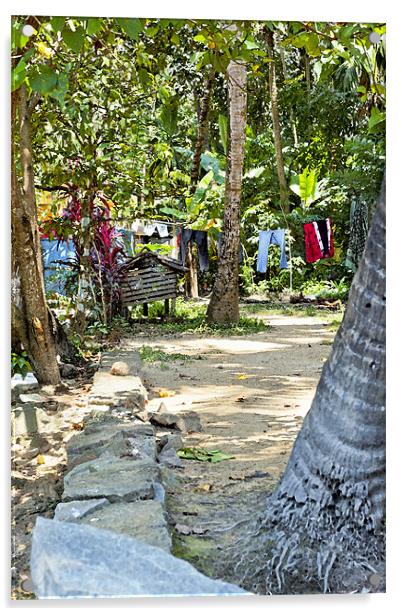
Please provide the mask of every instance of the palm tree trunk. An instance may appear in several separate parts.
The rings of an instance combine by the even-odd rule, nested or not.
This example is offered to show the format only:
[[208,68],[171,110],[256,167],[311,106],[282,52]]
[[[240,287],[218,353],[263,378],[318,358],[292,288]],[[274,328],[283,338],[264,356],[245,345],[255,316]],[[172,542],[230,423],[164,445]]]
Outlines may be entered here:
[[268,51],[268,55],[270,59],[269,68],[269,87],[271,102],[271,112],[273,128],[276,162],[280,193],[280,203],[285,212],[289,213],[289,203],[287,181],[286,183],[282,147],[278,99],[274,53],[274,39],[272,31],[267,30],[265,34]]
[[240,208],[244,154],[246,119],[247,103],[246,86],[247,78],[246,65],[240,61],[231,61],[227,69],[229,98],[229,116],[230,120],[228,166],[225,187],[225,200],[221,247],[221,255],[219,261],[218,270],[207,312],[208,321],[215,323],[234,323],[239,321],[239,286],[238,282],[239,272],[240,228]]
[[[201,156],[205,147],[207,141],[208,131],[208,119],[213,88],[215,76],[215,69],[211,69],[210,73],[205,80],[202,100],[198,116],[197,136],[193,159],[192,168],[190,176],[190,194],[194,194],[196,189],[199,177]],[[198,292],[197,259],[194,248],[189,242],[186,255],[186,264],[189,270],[186,276],[186,291],[189,296],[193,298],[198,298]]]
[[[346,592],[352,575],[357,590],[371,585],[366,581],[371,571],[380,570],[384,555],[385,453],[385,181],[378,206],[370,231],[364,255],[352,285],[344,319],[335,339],[330,356],[324,367],[312,405],[295,443],[283,477],[269,500],[259,544],[265,544],[260,554],[259,583],[264,584],[267,592],[305,592],[306,584],[315,591]],[[257,584],[258,573],[254,567],[253,578]]]
[[[21,87],[13,97],[12,108],[13,141],[12,146],[12,219],[13,243],[12,274],[14,278],[13,285],[20,288],[13,296],[12,325],[14,339],[19,338],[27,353],[39,382],[45,384],[57,384],[61,381],[57,360],[56,348],[51,329],[45,295],[39,232],[37,222],[36,201],[33,172],[30,112],[25,86]],[[16,142],[15,128],[17,120],[17,106],[18,108],[19,137],[20,149],[19,156],[22,178],[22,186],[18,183],[15,148]]]

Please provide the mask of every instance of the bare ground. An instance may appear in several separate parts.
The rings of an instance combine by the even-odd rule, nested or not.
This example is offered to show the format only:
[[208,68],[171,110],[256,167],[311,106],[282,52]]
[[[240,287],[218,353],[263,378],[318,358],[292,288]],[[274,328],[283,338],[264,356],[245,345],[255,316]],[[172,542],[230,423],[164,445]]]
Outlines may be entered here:
[[182,334],[169,335],[145,334],[129,341],[128,347],[139,350],[146,346],[176,355],[175,359],[143,363],[142,377],[150,393],[149,411],[157,411],[162,401],[167,412],[178,413],[195,410],[201,419],[202,431],[183,436],[184,446],[219,450],[235,458],[215,463],[184,459],[184,469],[167,474],[169,517],[174,531],[174,548],[176,554],[189,560],[207,574],[235,581],[233,549],[241,534],[248,531],[242,525],[263,510],[266,500],[283,472],[304,417],[309,409],[324,362],[328,356],[334,333],[327,327],[328,316],[300,316],[268,315],[258,314],[272,327],[269,331],[238,337],[217,337]]
[[[170,523],[174,531],[174,553],[193,562],[204,573],[236,581],[228,556],[243,530],[242,524],[263,509],[266,500],[285,468],[293,443],[311,403],[323,364],[328,355],[334,332],[327,327],[328,315],[316,317],[273,315],[260,316],[273,327],[269,331],[236,337],[177,334],[163,334],[160,328],[144,326],[121,346],[122,351],[138,350],[145,346],[179,356],[163,361],[143,363],[142,376],[149,393],[148,411],[157,410],[162,401],[169,412],[196,411],[202,422],[202,432],[183,435],[183,446],[220,450],[235,457],[215,464],[190,460],[184,460],[184,469],[166,471],[165,478]],[[42,413],[47,432],[36,435],[19,435],[12,440],[12,599],[33,599],[29,570],[31,533],[37,515],[51,517],[60,498],[66,464],[65,443],[75,431],[81,429],[86,410],[86,397],[89,385],[70,383],[70,391],[63,395],[52,396]],[[161,397],[161,392],[170,393],[170,397]]]

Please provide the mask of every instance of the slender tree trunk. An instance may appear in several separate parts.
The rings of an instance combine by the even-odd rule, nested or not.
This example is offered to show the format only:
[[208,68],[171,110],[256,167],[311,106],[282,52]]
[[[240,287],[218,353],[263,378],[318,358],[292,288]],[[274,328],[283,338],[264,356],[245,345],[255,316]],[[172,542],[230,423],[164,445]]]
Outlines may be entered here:
[[[371,228],[362,260],[353,282],[344,319],[335,339],[331,354],[324,367],[311,408],[298,435],[283,477],[268,502],[267,512],[263,524],[265,532],[257,538],[261,546],[259,570],[253,563],[253,578],[257,584],[265,584],[267,592],[305,592],[305,586],[316,591],[345,592],[370,586],[369,574],[381,570],[384,557],[385,458],[385,181],[378,206]],[[381,576],[377,586],[385,588]]]
[[[296,125],[293,107],[291,104],[289,108],[289,113],[290,121],[292,129],[294,144],[296,148],[298,145],[298,138]],[[284,80],[286,80],[288,76],[286,65],[286,61],[285,54],[283,47],[280,47],[279,50],[281,59],[283,75]]]
[[229,102],[229,116],[230,120],[228,166],[226,175],[224,216],[221,243],[221,255],[219,261],[218,270],[207,312],[208,321],[215,323],[234,323],[239,321],[239,280],[240,222],[240,210],[246,123],[247,102],[246,87],[247,78],[246,65],[240,61],[231,61],[227,69]]
[[193,159],[191,174],[191,187],[194,192],[199,178],[200,164],[201,156],[204,150],[208,132],[208,120],[211,100],[215,76],[215,71],[213,68],[205,80],[203,94],[198,119],[197,136]]
[[[21,86],[12,101],[13,142],[12,147],[12,210],[13,254],[12,258],[13,294],[12,322],[13,338],[18,338],[27,352],[38,381],[45,384],[58,384],[60,380],[56,349],[51,329],[45,295],[43,272],[39,232],[37,222],[36,201],[33,172],[30,113],[25,86]],[[22,179],[22,186],[19,185],[16,167],[16,154],[15,149],[16,139],[15,128],[17,120],[17,105],[18,109],[19,141],[20,145],[19,155]]]
[[92,209],[95,196],[93,189],[88,187],[81,201],[80,242],[80,266],[78,296],[76,326],[78,333],[82,335],[85,330],[87,322],[87,318],[86,314],[89,309],[96,304],[91,277],[92,269],[90,261],[90,252],[93,234],[92,223]]
[[285,174],[282,147],[279,112],[275,65],[274,52],[274,39],[273,32],[266,30],[265,34],[269,57],[271,60],[269,64],[269,87],[271,102],[271,113],[273,125],[274,141],[276,160],[277,172],[280,191],[280,203],[285,212],[289,213],[289,204],[288,189]]
[[[205,80],[202,100],[199,108],[198,117],[197,135],[190,178],[190,194],[194,194],[199,178],[201,156],[205,148],[208,137],[208,120],[215,76],[215,70],[211,68],[211,71]],[[189,243],[186,256],[186,264],[189,270],[186,276],[186,284],[187,294],[194,298],[198,297],[197,259],[191,243]]]

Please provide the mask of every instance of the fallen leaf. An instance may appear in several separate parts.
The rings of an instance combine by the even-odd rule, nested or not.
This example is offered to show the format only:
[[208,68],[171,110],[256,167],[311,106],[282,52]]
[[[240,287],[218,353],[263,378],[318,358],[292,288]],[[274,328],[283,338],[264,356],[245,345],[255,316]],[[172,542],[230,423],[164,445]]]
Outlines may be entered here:
[[72,423],[72,429],[78,431],[82,431],[84,428],[84,423],[82,422]]
[[45,459],[44,455],[40,454],[39,454],[36,459],[37,460],[37,464],[40,465],[45,464]]
[[235,399],[237,400],[234,401],[239,402],[245,402],[246,398],[242,396],[241,396]]
[[201,484],[201,485],[197,487],[197,490],[203,491],[207,491],[207,492],[212,490],[212,484],[204,483],[206,484]]
[[159,397],[163,397],[161,398],[167,397],[171,397],[176,395],[176,393],[175,391],[167,390],[159,390]]

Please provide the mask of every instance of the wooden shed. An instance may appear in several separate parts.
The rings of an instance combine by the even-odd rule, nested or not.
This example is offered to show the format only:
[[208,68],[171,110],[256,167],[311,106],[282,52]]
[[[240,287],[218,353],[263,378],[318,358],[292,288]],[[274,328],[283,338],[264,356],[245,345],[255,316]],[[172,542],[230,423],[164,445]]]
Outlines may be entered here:
[[172,311],[177,293],[177,289],[178,277],[184,274],[188,269],[175,260],[163,256],[146,248],[144,248],[139,254],[132,258],[128,259],[124,267],[124,272],[121,284],[121,299],[123,308],[143,304],[144,308],[144,314],[148,315],[148,303],[154,301],[161,300],[165,300],[165,312],[169,314],[169,299],[172,299]]

